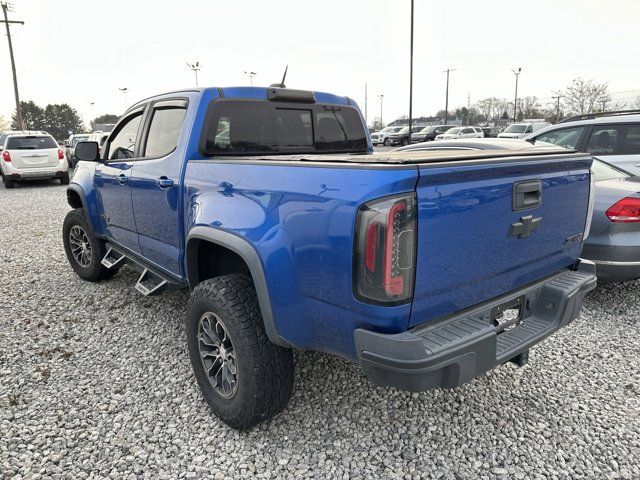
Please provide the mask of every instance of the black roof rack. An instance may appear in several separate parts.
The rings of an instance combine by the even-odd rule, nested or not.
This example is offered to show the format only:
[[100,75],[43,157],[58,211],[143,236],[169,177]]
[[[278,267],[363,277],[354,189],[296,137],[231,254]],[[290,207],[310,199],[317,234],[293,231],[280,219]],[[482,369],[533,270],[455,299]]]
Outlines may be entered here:
[[573,121],[586,120],[595,119],[595,118],[611,116],[622,116],[627,115],[640,114],[640,109],[636,109],[632,110],[625,110],[605,112],[598,112],[579,115],[572,116],[562,120],[557,123],[565,123]]

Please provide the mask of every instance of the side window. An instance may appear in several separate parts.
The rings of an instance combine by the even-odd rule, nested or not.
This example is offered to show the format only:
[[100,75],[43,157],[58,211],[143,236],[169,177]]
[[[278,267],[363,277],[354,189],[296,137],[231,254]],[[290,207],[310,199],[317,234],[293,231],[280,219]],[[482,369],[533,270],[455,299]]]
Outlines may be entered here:
[[125,120],[123,124],[121,124],[117,133],[108,144],[108,160],[123,159],[129,159],[134,157],[134,152],[137,139],[137,135],[142,117],[142,111]]
[[154,109],[143,157],[158,157],[166,155],[170,153],[177,147],[186,111],[186,109],[181,107],[167,107]]
[[589,139],[586,149],[588,153],[604,155],[610,155],[615,153],[616,146],[621,135],[620,134],[623,127],[619,126],[595,126]]
[[568,128],[551,131],[540,135],[536,137],[536,141],[546,142],[567,148],[575,149],[582,134],[585,127],[575,127],[573,128]]
[[623,141],[619,144],[615,154],[620,155],[635,155],[640,154],[640,125],[629,125],[626,129],[626,134]]

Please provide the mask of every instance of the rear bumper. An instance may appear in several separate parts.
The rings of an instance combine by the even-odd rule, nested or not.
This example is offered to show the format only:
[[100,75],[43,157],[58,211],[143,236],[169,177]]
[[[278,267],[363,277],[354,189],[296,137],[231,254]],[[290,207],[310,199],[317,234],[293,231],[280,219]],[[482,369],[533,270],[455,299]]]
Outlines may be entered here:
[[591,244],[587,243],[583,246],[582,256],[596,264],[596,272],[599,280],[608,281],[626,281],[640,278],[640,246],[611,245]]
[[66,174],[68,170],[66,168],[64,171],[58,170],[53,170],[39,169],[37,170],[33,170],[23,171],[11,173],[4,173],[5,177],[11,180],[17,181],[34,180],[54,178],[62,178]]
[[[375,384],[413,391],[422,391],[434,388],[454,388],[495,367],[512,359],[572,321],[578,316],[584,296],[596,286],[595,268],[591,262],[581,262],[578,271],[567,271],[499,298],[463,313],[432,324],[421,326],[399,334],[381,334],[362,329],[355,330],[355,342],[358,358],[365,374]],[[517,302],[521,305],[522,318],[519,324],[507,330],[495,326],[492,320],[502,307],[507,308]]]

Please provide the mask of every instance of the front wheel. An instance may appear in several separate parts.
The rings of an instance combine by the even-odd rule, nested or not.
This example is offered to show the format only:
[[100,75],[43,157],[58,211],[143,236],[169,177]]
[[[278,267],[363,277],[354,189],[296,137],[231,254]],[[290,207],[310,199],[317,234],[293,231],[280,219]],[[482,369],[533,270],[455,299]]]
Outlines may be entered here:
[[272,417],[284,409],[292,395],[294,375],[293,352],[270,342],[265,331],[255,290],[250,279],[243,275],[233,274],[206,280],[196,286],[190,298],[187,322],[187,337],[189,353],[197,382],[205,399],[215,415],[231,427],[239,429],[248,428]]
[[88,221],[82,209],[76,209],[69,212],[65,218],[63,225],[63,242],[66,255],[71,266],[77,275],[83,279],[89,281],[94,282],[112,277],[117,272],[117,268],[107,269],[101,262],[106,252],[104,242],[94,236],[89,226]]
[[402,146],[404,146],[408,145],[409,142],[408,139],[402,139]]
[[385,138],[383,142],[384,147],[385,146],[389,146],[389,139],[387,138]]

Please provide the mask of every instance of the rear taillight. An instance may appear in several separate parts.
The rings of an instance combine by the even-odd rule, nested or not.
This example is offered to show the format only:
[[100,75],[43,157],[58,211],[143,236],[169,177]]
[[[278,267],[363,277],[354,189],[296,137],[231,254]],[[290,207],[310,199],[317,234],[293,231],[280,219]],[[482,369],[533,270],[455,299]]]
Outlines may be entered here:
[[9,152],[8,151],[4,151],[2,154],[2,157],[3,161],[7,162],[11,162],[11,157]]
[[357,216],[355,236],[354,269],[354,292],[357,298],[369,302],[391,304],[405,303],[412,298],[415,272],[416,205],[415,194],[387,197],[369,202],[361,207]]
[[640,198],[626,197],[611,206],[606,212],[606,216],[614,223],[627,223],[640,222]]
[[64,151],[63,153],[62,149],[58,149],[58,158],[59,160],[63,160],[64,158]]

